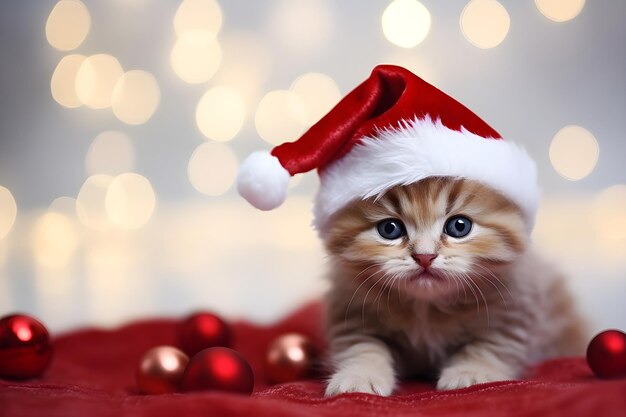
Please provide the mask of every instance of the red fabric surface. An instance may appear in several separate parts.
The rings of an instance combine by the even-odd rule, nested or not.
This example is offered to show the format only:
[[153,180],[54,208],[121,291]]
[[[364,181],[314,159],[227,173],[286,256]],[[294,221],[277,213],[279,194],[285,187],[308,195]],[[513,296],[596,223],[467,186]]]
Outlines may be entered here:
[[123,415],[159,417],[164,416],[192,417],[197,416],[314,416],[542,416],[626,416],[626,379],[603,381],[593,376],[583,358],[568,358],[551,361],[536,366],[526,380],[484,384],[457,391],[437,392],[429,382],[405,382],[394,396],[385,398],[362,394],[350,394],[329,398],[323,397],[323,384],[319,379],[271,386],[263,381],[262,361],[265,349],[275,336],[291,331],[297,331],[309,335],[318,346],[324,346],[319,327],[319,306],[310,306],[271,328],[261,328],[242,323],[234,324],[235,346],[250,362],[256,374],[255,391],[251,397],[215,392],[157,395],[138,395],[134,388],[134,368],[142,354],[152,346],[175,343],[175,320],[153,320],[135,323],[113,331],[80,330],[54,339],[55,353],[51,367],[41,379],[22,382],[0,380],[0,417],[59,416],[86,416]]

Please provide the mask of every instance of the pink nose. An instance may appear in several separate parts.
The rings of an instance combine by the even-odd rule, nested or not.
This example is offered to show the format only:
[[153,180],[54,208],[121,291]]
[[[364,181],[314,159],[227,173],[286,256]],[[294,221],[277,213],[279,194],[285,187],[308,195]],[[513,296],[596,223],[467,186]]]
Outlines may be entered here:
[[430,267],[435,258],[437,258],[438,254],[413,254],[412,256],[413,258],[421,267],[426,268]]

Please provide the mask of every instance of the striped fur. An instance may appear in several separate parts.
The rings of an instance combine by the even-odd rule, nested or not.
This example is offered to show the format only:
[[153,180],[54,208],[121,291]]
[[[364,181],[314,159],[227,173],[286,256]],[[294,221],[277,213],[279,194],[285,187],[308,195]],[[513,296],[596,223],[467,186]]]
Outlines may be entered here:
[[[328,296],[328,325],[333,373],[327,388],[327,395],[356,391],[387,395],[392,393],[398,378],[418,376],[436,378],[439,389],[453,389],[490,381],[518,378],[532,361],[556,355],[581,353],[584,346],[583,327],[560,276],[530,250],[523,215],[518,207],[506,198],[485,185],[467,180],[438,177],[425,179],[411,185],[394,187],[382,196],[352,203],[331,218],[324,242],[330,258],[330,278],[332,286]],[[465,215],[473,221],[473,231],[465,238],[455,239],[443,234],[445,221],[453,215]],[[406,237],[392,241],[381,238],[376,229],[377,223],[388,218],[402,219],[407,231]],[[415,279],[422,269],[412,258],[413,253],[433,253],[438,255],[431,267],[431,277]]]

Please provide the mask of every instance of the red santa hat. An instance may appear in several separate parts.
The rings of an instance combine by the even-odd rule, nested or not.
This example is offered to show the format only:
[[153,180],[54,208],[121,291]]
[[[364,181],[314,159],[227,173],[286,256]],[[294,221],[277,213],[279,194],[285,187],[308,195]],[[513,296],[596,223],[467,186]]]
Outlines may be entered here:
[[476,180],[489,186],[506,196],[521,208],[530,233],[538,205],[539,193],[535,164],[525,151],[514,143],[505,140],[491,127],[465,106],[404,68],[391,65],[378,65],[372,72],[370,77],[348,94],[327,114],[295,141],[276,146],[271,152],[254,152],[243,162],[238,175],[238,192],[254,206],[262,210],[271,210],[281,205],[285,199],[290,176],[317,169],[320,177],[320,187],[314,204],[315,224],[320,233],[324,231],[331,216],[352,201],[378,196],[394,186],[411,184],[428,177],[442,176]]

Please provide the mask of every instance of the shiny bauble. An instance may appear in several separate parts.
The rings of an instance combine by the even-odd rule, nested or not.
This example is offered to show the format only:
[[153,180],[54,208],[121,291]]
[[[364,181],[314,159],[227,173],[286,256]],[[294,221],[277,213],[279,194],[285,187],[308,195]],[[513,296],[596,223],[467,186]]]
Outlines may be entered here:
[[178,345],[185,353],[191,357],[203,349],[214,347],[230,347],[232,339],[230,327],[218,316],[212,313],[206,312],[198,312],[188,317],[179,324],[177,328],[177,333]]
[[198,353],[191,359],[183,376],[182,387],[182,391],[190,391],[213,390],[244,394],[248,395],[252,393],[254,386],[254,375],[251,367],[244,357],[234,350],[223,347],[215,347],[203,350]]
[[587,350],[587,361],[591,369],[598,377],[608,379],[613,378],[626,377],[626,334],[618,330],[607,330],[600,333],[593,338],[590,343]]
[[175,347],[167,346],[158,346],[147,351],[142,357],[136,369],[135,376],[138,391],[145,394],[161,394],[179,392],[183,374],[189,361],[188,356],[183,352]]
[[271,383],[278,383],[291,382],[304,379],[311,376],[316,366],[317,358],[317,353],[315,348],[311,342],[306,336],[296,333],[289,333],[276,338],[270,345],[266,353],[264,368],[266,379]]
[[50,364],[52,357],[52,348],[48,331],[44,325],[33,317],[21,314],[14,314],[0,319],[0,378],[20,380],[40,377]]

